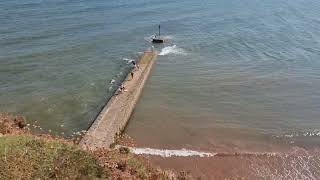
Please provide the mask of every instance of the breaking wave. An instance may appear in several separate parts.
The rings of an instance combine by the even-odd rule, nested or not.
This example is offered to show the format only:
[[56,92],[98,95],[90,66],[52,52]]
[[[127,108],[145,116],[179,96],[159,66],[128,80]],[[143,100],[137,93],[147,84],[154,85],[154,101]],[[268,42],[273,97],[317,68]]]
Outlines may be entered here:
[[[184,149],[176,150],[145,148],[128,147],[132,153],[140,155],[149,155],[165,157],[204,157],[203,161],[205,166],[211,165],[216,168],[212,175],[219,174],[219,172],[223,172],[222,177],[230,175],[232,177],[238,176],[241,177],[247,177],[244,179],[307,179],[314,180],[319,179],[320,175],[320,149],[308,150],[297,147],[295,147],[288,151],[284,152],[253,152],[225,153],[220,153],[204,152]],[[190,161],[195,162],[197,166],[202,167],[201,160],[194,161],[194,159],[190,159]],[[219,166],[214,166],[215,164],[219,164]],[[125,146],[117,146],[121,148]]]
[[217,156],[221,157],[234,156],[253,156],[255,157],[264,156],[268,157],[273,156],[280,155],[280,153],[257,152],[253,152],[233,153],[215,153],[209,152],[197,151],[185,149],[184,148],[179,150],[165,149],[144,148],[129,147],[126,148],[129,148],[132,153],[139,155],[151,155],[165,157],[189,157],[193,156],[204,157],[212,157]]
[[170,157],[174,156],[181,157],[195,156],[204,157],[211,157],[216,155],[215,153],[211,153],[195,151],[191,150],[184,149],[178,150],[158,149],[146,148],[135,148],[129,147],[130,151],[135,154],[142,155],[154,155],[164,157]]
[[281,154],[281,155],[269,158],[255,158],[250,160],[248,164],[249,164],[249,168],[252,173],[260,179],[302,179],[307,179],[314,180],[319,179],[320,173],[320,155],[318,151],[310,152],[307,151],[298,147],[295,151],[289,152],[285,154]]
[[162,55],[175,54],[181,54],[179,55],[183,54],[182,55],[186,54],[185,50],[176,46],[177,45],[171,45],[173,46],[168,46],[163,48],[159,54],[160,55],[164,56]]
[[126,58],[121,59],[127,62],[127,64],[128,64],[132,62],[132,61],[136,61],[134,59]]
[[275,136],[278,138],[287,138],[302,137],[320,137],[320,130],[318,129],[314,130],[306,131],[291,133],[288,133],[280,135]]

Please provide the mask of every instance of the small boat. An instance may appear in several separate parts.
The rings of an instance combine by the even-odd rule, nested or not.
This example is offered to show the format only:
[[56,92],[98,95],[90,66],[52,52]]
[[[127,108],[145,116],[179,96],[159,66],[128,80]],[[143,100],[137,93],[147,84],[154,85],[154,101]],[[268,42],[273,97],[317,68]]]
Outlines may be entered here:
[[160,25],[158,26],[159,28],[159,32],[158,36],[155,35],[152,39],[152,43],[164,43],[164,39],[161,38],[160,33]]

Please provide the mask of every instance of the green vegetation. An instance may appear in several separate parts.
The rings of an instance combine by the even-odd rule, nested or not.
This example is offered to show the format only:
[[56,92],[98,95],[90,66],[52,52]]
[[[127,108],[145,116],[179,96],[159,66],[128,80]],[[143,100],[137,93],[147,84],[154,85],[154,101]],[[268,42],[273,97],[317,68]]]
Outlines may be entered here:
[[162,180],[176,180],[192,179],[181,173],[177,175],[169,171],[164,171],[159,168],[155,168],[143,158],[132,154],[128,148],[122,147],[118,149],[107,150],[103,149],[92,151],[83,150],[71,140],[51,136],[47,134],[32,134],[29,130],[28,125],[25,124],[25,118],[10,115],[5,113],[0,113],[0,179],[54,179],[139,179]]
[[107,177],[107,173],[98,163],[94,156],[87,152],[82,150],[76,146],[55,140],[45,140],[30,136],[4,136],[0,138],[0,179],[94,179]]
[[138,160],[139,159],[133,158],[129,158],[127,164],[128,162],[128,164],[132,169],[136,169],[136,171],[139,177],[143,178],[144,179],[148,177],[148,174],[145,172],[149,172],[145,169],[147,168],[145,167],[143,162]]

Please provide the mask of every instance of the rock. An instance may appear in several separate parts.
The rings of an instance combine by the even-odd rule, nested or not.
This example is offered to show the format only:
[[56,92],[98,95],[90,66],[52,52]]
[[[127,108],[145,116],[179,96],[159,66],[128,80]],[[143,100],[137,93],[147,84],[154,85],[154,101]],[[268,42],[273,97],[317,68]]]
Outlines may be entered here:
[[24,117],[20,116],[16,116],[14,119],[14,120],[15,126],[16,124],[19,128],[23,129],[26,125],[26,121]]
[[120,147],[119,150],[120,153],[123,154],[128,154],[130,151],[130,149],[126,147]]

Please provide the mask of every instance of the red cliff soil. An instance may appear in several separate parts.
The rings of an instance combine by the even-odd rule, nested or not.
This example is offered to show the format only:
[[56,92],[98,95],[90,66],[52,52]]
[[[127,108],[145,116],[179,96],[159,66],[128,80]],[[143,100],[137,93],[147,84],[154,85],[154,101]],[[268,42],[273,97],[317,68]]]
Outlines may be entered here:
[[[176,174],[171,171],[166,171],[154,166],[144,158],[130,153],[127,148],[123,148],[111,150],[101,149],[96,149],[93,151],[82,149],[71,140],[66,139],[45,134],[39,134],[35,135],[30,132],[29,125],[25,123],[25,118],[18,116],[14,116],[7,113],[0,113],[0,179],[46,179],[50,178],[67,179],[132,179],[146,179],[155,180],[159,179],[182,180],[193,179],[189,175],[183,172]],[[81,163],[81,166],[76,165]]]

